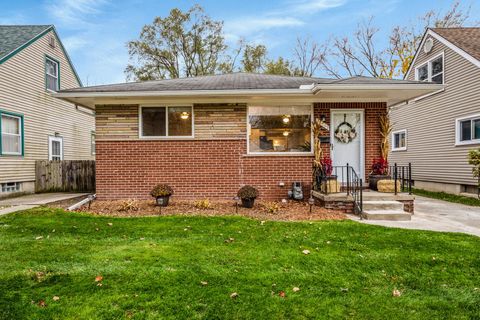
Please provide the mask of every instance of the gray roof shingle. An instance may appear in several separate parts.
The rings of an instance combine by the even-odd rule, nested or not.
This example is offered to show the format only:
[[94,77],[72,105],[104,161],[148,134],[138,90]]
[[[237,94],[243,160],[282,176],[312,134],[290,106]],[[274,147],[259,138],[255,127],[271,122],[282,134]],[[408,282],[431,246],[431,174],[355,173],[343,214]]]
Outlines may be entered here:
[[290,89],[298,89],[301,85],[322,84],[391,84],[419,83],[414,81],[383,79],[373,78],[360,76],[342,79],[332,79],[308,77],[297,77],[250,73],[232,73],[230,74],[215,75],[184,78],[137,82],[103,85],[62,90],[61,92],[124,92],[147,91],[178,91],[189,90],[193,91],[200,90],[233,90]]
[[28,42],[52,26],[50,25],[0,25],[0,60],[15,50]]

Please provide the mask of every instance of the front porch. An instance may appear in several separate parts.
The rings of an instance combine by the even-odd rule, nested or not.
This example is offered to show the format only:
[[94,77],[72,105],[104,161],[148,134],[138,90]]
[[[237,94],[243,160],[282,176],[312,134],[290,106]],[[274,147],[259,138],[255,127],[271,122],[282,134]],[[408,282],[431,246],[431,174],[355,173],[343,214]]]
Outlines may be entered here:
[[316,204],[325,208],[349,214],[358,214],[362,219],[379,220],[392,220],[397,221],[410,220],[414,212],[414,197],[412,194],[411,164],[404,166],[393,165],[389,168],[386,178],[393,186],[392,192],[380,192],[369,188],[359,176],[352,167],[347,164],[346,166],[336,166],[332,167],[331,172],[327,177],[323,170],[313,170],[314,184],[312,192],[312,196]]

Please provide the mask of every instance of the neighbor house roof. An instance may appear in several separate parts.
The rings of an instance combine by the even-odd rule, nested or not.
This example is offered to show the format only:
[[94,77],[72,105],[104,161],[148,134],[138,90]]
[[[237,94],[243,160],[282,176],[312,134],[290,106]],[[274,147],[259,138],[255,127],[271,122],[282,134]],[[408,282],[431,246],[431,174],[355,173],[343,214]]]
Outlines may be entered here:
[[407,84],[418,83],[413,81],[385,79],[372,78],[360,76],[342,79],[332,79],[308,77],[297,77],[276,75],[249,73],[232,73],[230,74],[214,75],[185,78],[148,81],[103,85],[69,89],[59,91],[65,93],[69,92],[72,93],[76,92],[80,93],[123,92],[179,91],[228,90],[275,90],[298,89],[302,86],[314,85],[321,84],[325,85],[334,84],[360,84]]
[[71,67],[80,86],[83,85],[74,67],[72,62],[61,41],[55,29],[54,25],[0,25],[0,64],[3,63],[51,31],[54,33],[63,52]]
[[414,57],[407,71],[404,76],[405,80],[409,75],[414,66],[420,51],[423,47],[426,40],[429,36],[433,37],[475,65],[480,67],[480,28],[476,27],[464,27],[460,28],[431,28],[427,29],[417,49]]
[[480,61],[480,28],[476,27],[471,28],[436,28],[432,29],[433,31],[452,43],[453,44],[462,49]]
[[0,25],[0,61],[12,54],[18,49],[31,41],[35,41],[39,37],[40,37],[52,27],[51,25]]

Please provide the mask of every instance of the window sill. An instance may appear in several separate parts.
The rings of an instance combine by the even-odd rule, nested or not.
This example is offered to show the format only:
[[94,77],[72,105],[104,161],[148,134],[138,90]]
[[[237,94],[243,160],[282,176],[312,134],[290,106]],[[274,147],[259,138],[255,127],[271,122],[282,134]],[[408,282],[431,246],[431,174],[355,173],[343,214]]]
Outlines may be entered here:
[[463,146],[480,145],[480,140],[476,139],[478,140],[465,141],[461,142],[456,142],[455,145],[456,147]]
[[407,151],[407,148],[396,148],[398,149],[393,149],[390,151],[395,152]]
[[284,153],[274,152],[276,153],[273,152],[269,153],[250,153],[244,154],[241,156],[246,157],[266,157],[270,156],[279,157],[313,157],[315,153],[307,153],[309,152],[303,153],[293,152],[289,153],[285,152]]

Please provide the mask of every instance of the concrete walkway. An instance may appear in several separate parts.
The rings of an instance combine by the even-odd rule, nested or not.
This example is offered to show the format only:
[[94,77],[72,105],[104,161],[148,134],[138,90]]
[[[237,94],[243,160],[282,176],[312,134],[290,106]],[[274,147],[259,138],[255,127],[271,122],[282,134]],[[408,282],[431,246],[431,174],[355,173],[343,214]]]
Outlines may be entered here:
[[411,221],[383,221],[361,220],[356,216],[350,216],[351,219],[368,224],[411,229],[429,230],[447,232],[459,232],[473,235],[480,236],[480,207],[476,207],[453,203],[419,196],[415,196],[415,213],[412,217]]
[[8,214],[13,212],[30,209],[41,205],[45,205],[53,202],[62,201],[84,196],[86,197],[89,193],[42,193],[40,194],[32,194],[8,199],[0,200],[0,215]]

